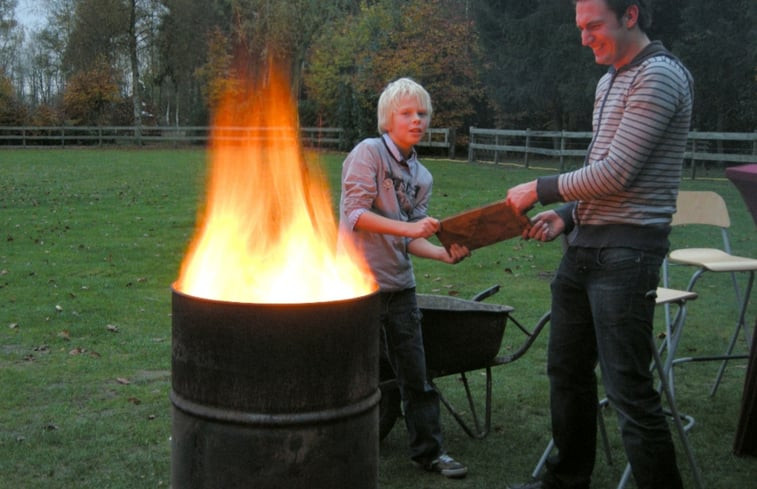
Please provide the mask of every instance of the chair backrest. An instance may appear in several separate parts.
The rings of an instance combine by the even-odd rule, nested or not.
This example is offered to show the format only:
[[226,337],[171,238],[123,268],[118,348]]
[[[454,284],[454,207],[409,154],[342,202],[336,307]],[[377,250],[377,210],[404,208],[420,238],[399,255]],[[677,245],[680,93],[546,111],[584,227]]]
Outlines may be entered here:
[[677,209],[672,218],[672,225],[698,224],[711,225],[726,228],[730,228],[730,219],[726,204],[722,197],[718,194],[712,191],[679,191],[677,202]]

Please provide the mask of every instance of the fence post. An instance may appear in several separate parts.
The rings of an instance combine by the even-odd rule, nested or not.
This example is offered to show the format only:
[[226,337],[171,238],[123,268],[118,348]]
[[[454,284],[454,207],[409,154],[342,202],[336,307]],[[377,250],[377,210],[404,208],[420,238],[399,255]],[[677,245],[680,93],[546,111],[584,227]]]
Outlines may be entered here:
[[448,139],[449,147],[448,154],[450,159],[454,159],[455,155],[456,133],[456,128],[448,128]]
[[529,155],[530,135],[530,130],[528,127],[526,130],[526,136],[524,152],[524,167],[527,168],[529,167],[529,161],[528,153]]
[[469,133],[468,156],[468,163],[472,163],[475,161],[474,157],[475,131],[475,126],[469,126]]
[[565,130],[561,130],[560,151],[560,172],[562,173],[564,170],[564,154],[566,143],[566,141]]
[[691,179],[694,180],[696,176],[696,161],[697,143],[696,139],[692,139],[692,151],[691,166],[692,164],[691,173]]

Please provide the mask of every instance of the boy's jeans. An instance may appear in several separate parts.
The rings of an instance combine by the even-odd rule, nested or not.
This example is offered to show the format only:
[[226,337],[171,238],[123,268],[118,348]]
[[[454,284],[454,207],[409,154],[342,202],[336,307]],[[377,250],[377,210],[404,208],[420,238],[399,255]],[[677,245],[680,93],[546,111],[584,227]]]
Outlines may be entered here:
[[417,305],[415,288],[395,292],[381,292],[381,314],[380,318],[384,334],[382,348],[385,343],[390,362],[394,370],[403,401],[405,423],[408,430],[411,458],[418,463],[425,464],[437,458],[441,453],[442,448],[439,396],[427,380],[425,357],[421,327],[421,314]]
[[658,252],[641,251],[628,248],[587,248],[569,247],[552,284],[552,311],[548,353],[553,437],[559,453],[548,462],[548,477],[559,487],[588,487],[595,460],[597,423],[597,384],[594,371],[598,360],[601,369],[602,381],[608,399],[617,412],[624,446],[638,487],[674,489],[682,487],[668,424],[662,410],[660,396],[655,389],[650,367],[652,356],[650,340],[655,306],[654,296],[646,294],[656,289],[665,249]]

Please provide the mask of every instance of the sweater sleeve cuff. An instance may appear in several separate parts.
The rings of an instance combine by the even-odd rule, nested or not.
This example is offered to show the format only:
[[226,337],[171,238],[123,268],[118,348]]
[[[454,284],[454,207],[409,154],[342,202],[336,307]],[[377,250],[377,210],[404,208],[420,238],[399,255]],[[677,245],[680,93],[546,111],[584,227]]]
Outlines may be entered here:
[[574,229],[575,223],[573,216],[573,211],[575,207],[575,202],[571,202],[558,207],[554,210],[563,221],[565,225],[564,234],[568,234]]
[[559,175],[551,175],[537,178],[537,196],[540,204],[545,205],[562,201],[562,198],[559,192],[558,183],[559,179]]

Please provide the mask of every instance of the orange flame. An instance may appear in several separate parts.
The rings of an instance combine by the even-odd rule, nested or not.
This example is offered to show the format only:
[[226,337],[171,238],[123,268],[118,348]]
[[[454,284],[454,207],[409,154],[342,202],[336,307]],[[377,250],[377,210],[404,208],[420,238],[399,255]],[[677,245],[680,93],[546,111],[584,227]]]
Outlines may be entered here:
[[[211,168],[206,206],[198,228],[182,265],[175,289],[190,295],[217,300],[251,303],[306,303],[345,299],[366,295],[376,290],[376,285],[362,258],[337,237],[338,231],[327,186],[323,175],[306,165],[299,140],[294,108],[285,79],[271,68],[267,82],[252,83],[244,95],[229,89],[216,114],[211,145]],[[239,138],[239,128],[244,130],[244,139]]]

